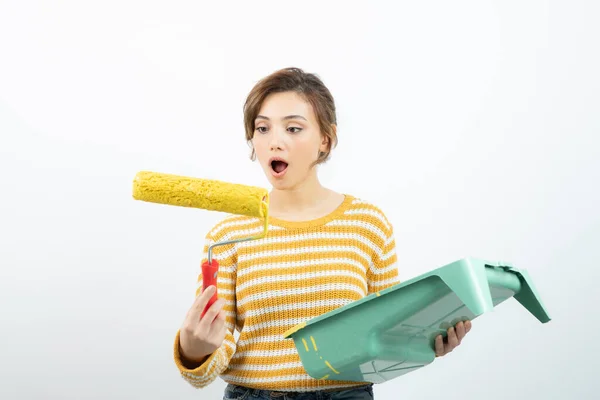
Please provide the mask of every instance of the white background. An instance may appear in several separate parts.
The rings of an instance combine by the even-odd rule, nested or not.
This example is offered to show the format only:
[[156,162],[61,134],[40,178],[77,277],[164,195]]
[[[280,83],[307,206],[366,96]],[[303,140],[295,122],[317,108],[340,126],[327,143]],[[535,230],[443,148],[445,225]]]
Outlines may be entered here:
[[600,111],[599,3],[578,1],[298,2],[240,2],[56,1],[1,1],[0,7],[0,399],[219,399],[225,384],[220,380],[199,392],[181,380],[172,360],[172,339],[193,299],[204,233],[222,214],[136,202],[130,197],[134,173],[145,169],[264,186],[268,185],[258,165],[250,161],[242,123],[242,103],[256,81],[281,67],[296,66],[318,74],[333,92],[338,108],[340,144],[319,174],[326,185],[379,204],[395,226],[401,275],[404,280],[467,255],[511,262],[531,274],[554,321],[542,325],[513,299],[475,321],[473,330],[457,351],[425,368],[374,388],[377,399],[592,399],[597,395],[600,237]]

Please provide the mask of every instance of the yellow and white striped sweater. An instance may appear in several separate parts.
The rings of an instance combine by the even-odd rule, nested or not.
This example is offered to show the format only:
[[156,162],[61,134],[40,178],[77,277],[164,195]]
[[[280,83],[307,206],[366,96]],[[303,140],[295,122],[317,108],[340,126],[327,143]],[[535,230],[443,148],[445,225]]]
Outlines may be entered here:
[[[205,387],[219,376],[227,382],[253,388],[284,391],[309,391],[352,386],[358,383],[315,379],[305,373],[292,339],[282,338],[285,332],[296,325],[357,300],[369,294],[398,283],[397,260],[393,228],[382,211],[370,203],[347,194],[343,203],[331,214],[311,221],[293,222],[270,218],[268,236],[262,239],[220,246],[213,249],[213,255],[220,263],[217,281],[219,296],[225,299],[227,334],[223,345],[196,369],[188,369],[183,365],[179,352],[179,331],[174,342],[174,359],[183,377],[196,388]],[[208,245],[213,242],[257,235],[263,230],[263,223],[257,218],[242,216],[228,216],[215,225],[207,235],[203,261],[206,261]],[[202,286],[200,273],[196,295],[200,294]],[[240,333],[237,342],[234,336],[234,327]]]

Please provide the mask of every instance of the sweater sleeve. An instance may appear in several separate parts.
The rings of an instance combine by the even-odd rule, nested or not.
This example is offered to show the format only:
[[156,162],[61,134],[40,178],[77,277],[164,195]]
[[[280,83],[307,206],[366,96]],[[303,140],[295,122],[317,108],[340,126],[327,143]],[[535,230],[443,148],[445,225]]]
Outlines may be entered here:
[[394,285],[400,283],[397,262],[396,245],[393,226],[383,216],[384,220],[379,224],[380,239],[378,242],[377,251],[374,252],[371,265],[367,274],[368,294],[375,293]]
[[[223,344],[205,360],[203,364],[193,369],[186,367],[182,358],[179,345],[180,331],[177,331],[174,346],[174,360],[183,379],[196,388],[203,388],[207,386],[226,370],[235,351],[236,347],[235,339],[233,334],[236,327],[236,302],[235,293],[237,258],[234,245],[226,245],[213,247],[213,259],[217,259],[219,263],[217,278],[218,297],[225,299],[224,311],[226,312],[226,334]],[[206,237],[205,247],[201,265],[208,259],[208,247],[214,240],[209,233]],[[197,283],[196,296],[200,295],[202,291],[202,274],[200,270]]]

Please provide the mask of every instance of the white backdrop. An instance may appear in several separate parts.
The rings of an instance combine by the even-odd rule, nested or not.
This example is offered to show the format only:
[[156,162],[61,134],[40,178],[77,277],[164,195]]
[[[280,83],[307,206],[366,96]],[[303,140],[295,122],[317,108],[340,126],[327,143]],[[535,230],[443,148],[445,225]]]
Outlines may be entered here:
[[294,66],[318,73],[333,92],[338,106],[340,144],[320,173],[324,184],[375,202],[387,213],[396,230],[400,272],[404,280],[467,255],[511,262],[517,267],[529,270],[554,321],[543,326],[513,299],[475,321],[473,330],[459,349],[428,367],[375,387],[377,399],[592,399],[595,395],[600,352],[594,333],[598,330],[600,235],[599,3],[578,1],[359,2],[225,2],[49,2],[0,1],[0,353],[1,399],[219,399],[225,384],[220,380],[199,392],[179,378],[171,356],[173,337],[193,299],[204,233],[222,214],[136,202],[130,197],[134,173],[144,169],[267,186],[259,166],[251,162],[242,127],[242,103],[255,81],[280,68]]

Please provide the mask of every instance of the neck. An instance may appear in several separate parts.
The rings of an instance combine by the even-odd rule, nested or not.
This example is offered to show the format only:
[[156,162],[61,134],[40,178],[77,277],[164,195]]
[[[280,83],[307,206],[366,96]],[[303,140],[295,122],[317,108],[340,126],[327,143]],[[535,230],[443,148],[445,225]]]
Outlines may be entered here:
[[300,211],[312,208],[321,203],[323,199],[329,195],[331,191],[321,185],[314,171],[309,177],[292,188],[284,189],[273,188],[270,194],[271,211],[276,214],[287,212],[285,213]]

